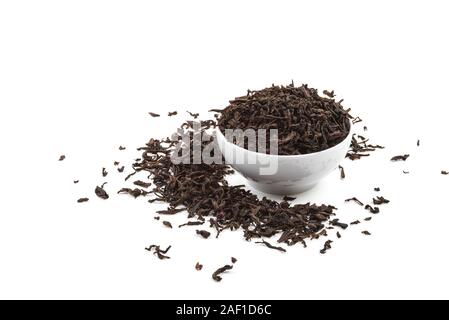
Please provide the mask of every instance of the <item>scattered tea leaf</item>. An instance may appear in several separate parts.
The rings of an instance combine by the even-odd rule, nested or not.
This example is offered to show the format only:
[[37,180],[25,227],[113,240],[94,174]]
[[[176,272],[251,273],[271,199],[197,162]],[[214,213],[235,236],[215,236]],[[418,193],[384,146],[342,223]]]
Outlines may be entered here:
[[170,209],[157,211],[158,214],[167,215],[173,215],[180,212],[185,211],[185,208],[181,208],[179,209]]
[[371,235],[371,233],[367,231],[362,231],[361,233],[365,235]]
[[337,238],[339,238],[340,240],[341,236],[340,232],[338,232],[337,230],[336,234]]
[[76,201],[79,203],[88,202],[89,200],[89,198],[81,198]]
[[160,260],[169,259],[171,258],[165,254],[170,250],[171,246],[169,246],[164,250],[161,249],[159,245],[152,245],[149,247],[144,249],[150,252],[154,251],[153,254],[157,256]]
[[359,200],[355,197],[352,198],[346,199],[345,202],[349,202],[352,201],[356,203],[361,206],[365,205]]
[[109,174],[108,173],[105,168],[102,168],[102,176],[105,177]]
[[326,90],[323,90],[323,94],[329,97],[330,98],[334,98],[335,96],[334,90],[330,91]]
[[356,220],[352,222],[351,221],[350,225],[357,225],[361,223],[359,220]]
[[105,183],[101,186],[97,186],[95,189],[95,194],[100,198],[105,200],[109,198],[109,196],[105,190],[104,189],[104,185],[107,183]]
[[197,119],[199,117],[199,113],[193,113],[189,111],[186,112],[195,119]]
[[373,198],[373,203],[376,205],[387,204],[391,201],[387,199],[382,196],[378,196],[378,197]]
[[203,265],[198,262],[197,262],[195,266],[195,268],[197,271],[201,271],[203,269]]
[[327,251],[328,250],[332,248],[331,245],[334,242],[331,240],[327,240],[324,244],[323,250],[322,248],[320,251],[321,254],[325,254]]
[[343,167],[339,165],[340,173],[340,177],[341,179],[345,179],[345,171]]
[[331,225],[339,227],[343,229],[347,229],[348,228],[348,224],[339,222],[339,219],[335,219],[331,221],[330,222]]
[[142,180],[136,180],[138,181],[134,181],[134,185],[144,188],[149,188],[152,184],[148,182],[140,181]]
[[163,223],[162,221],[163,225],[169,228],[173,228],[171,223],[168,221],[163,221]]
[[123,173],[125,168],[124,166],[117,168],[117,170],[119,173]]
[[378,207],[373,207],[375,208],[371,207],[373,206],[367,205],[366,204],[365,209],[370,211],[373,214],[378,214],[380,211]]
[[262,241],[254,242],[257,244],[263,244],[267,247],[271,249],[276,250],[283,252],[285,252],[287,251],[283,248],[279,246],[274,246],[268,242],[262,239]]
[[354,124],[364,121],[359,117],[355,117],[352,121],[353,125]]
[[409,157],[409,155],[407,154],[403,155],[401,155],[395,156],[391,158],[391,161],[406,161]]
[[447,171],[443,171],[445,170],[441,171],[441,174],[444,175],[449,175],[449,172]]
[[371,221],[372,219],[372,217],[367,217],[363,220],[367,221]]
[[62,155],[59,157],[59,161],[62,161],[66,159],[66,156],[64,155]]
[[232,265],[226,265],[216,270],[212,275],[213,280],[220,282],[222,279],[220,275],[225,272],[234,268],[233,267]]
[[377,187],[373,189],[375,190],[373,191],[380,192],[380,188],[378,187]]
[[120,146],[119,147],[120,152],[121,151],[126,150],[126,147]]
[[141,189],[135,188],[136,189],[127,188],[123,188],[117,192],[119,193],[117,194],[128,194],[134,197],[135,198],[142,196],[145,196],[149,194],[150,192]]
[[359,135],[354,134],[351,140],[350,149],[346,156],[348,158],[351,160],[358,160],[362,158],[362,157],[366,157],[370,155],[370,153],[375,151],[377,149],[383,149],[384,147],[379,145],[375,145],[369,144],[368,143],[369,140]]
[[203,230],[196,230],[196,233],[205,239],[208,239],[211,234],[210,232]]
[[234,265],[237,261],[237,259],[233,257],[231,257],[231,261]]
[[156,113],[150,112],[148,112],[150,116],[155,117],[160,117],[160,115]]
[[137,171],[134,171],[134,172],[128,175],[125,179],[125,181],[126,181],[137,173]]
[[169,112],[168,115],[169,117],[177,115],[179,113],[176,111],[172,111],[174,112]]
[[79,180],[74,180],[73,182],[74,184],[78,184],[79,182]]
[[180,228],[186,226],[196,226],[204,224],[204,221],[189,221],[185,223],[178,226]]

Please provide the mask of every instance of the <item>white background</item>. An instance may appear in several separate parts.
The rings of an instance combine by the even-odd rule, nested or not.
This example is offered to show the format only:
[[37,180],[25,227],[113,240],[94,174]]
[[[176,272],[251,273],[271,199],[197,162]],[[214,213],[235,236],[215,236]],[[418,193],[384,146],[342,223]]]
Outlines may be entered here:
[[[448,200],[449,176],[440,175],[440,170],[449,170],[447,97],[449,66],[447,1],[86,1],[1,1],[0,6],[0,298],[133,298],[304,299],[319,298],[449,298]],[[381,194],[391,200],[371,222],[349,228],[326,255],[318,254],[325,239],[309,242],[309,248],[293,247],[283,254],[243,240],[241,231],[223,233],[220,239],[203,240],[194,234],[195,227],[171,230],[152,218],[162,207],[115,194],[126,174],[118,174],[112,166],[114,159],[128,165],[140,154],[135,149],[152,137],[165,137],[187,117],[185,110],[199,111],[207,119],[206,109],[225,107],[229,99],[246,93],[246,89],[260,89],[273,84],[288,84],[292,80],[321,89],[332,89],[363,119],[372,142],[388,147],[359,162],[344,161],[348,179],[341,181],[337,170],[311,191],[299,196],[298,202],[330,203],[338,207],[338,217],[346,222],[370,216],[364,209],[343,200],[355,196],[366,202],[374,196],[373,187],[381,186]],[[171,260],[161,261],[143,249],[150,244],[172,245]],[[211,272],[230,261],[231,255],[239,259],[233,271],[224,275],[221,284],[211,280]],[[105,180],[111,199],[105,202],[95,197],[92,190]],[[178,109],[178,117],[149,118],[147,111],[165,113]],[[391,156],[406,153],[411,155],[406,163],[390,163]],[[184,212],[166,219],[176,225],[187,220]],[[77,205],[76,200],[85,195],[92,201]],[[193,268],[198,260],[205,266],[200,273]],[[104,180],[100,173],[103,166],[111,173]],[[57,162],[61,154],[68,156],[64,162]],[[127,151],[118,151],[119,145],[127,146]],[[371,238],[360,234],[369,229]],[[422,147],[415,146],[419,137]]]

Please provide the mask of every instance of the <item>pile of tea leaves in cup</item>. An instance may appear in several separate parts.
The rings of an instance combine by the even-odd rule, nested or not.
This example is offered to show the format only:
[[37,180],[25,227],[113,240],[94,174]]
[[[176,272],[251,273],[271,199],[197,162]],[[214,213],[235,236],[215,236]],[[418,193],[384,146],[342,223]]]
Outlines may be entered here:
[[[224,133],[226,129],[240,129],[244,131],[248,129],[258,130],[265,129],[268,137],[269,131],[273,129],[277,130],[278,148],[278,155],[297,155],[318,152],[332,147],[343,141],[349,135],[351,126],[350,122],[353,117],[349,113],[351,109],[345,110],[342,105],[343,100],[336,101],[334,92],[323,91],[323,96],[319,94],[318,90],[304,85],[295,88],[293,83],[287,86],[273,86],[257,91],[248,90],[247,95],[235,98],[225,109],[219,110],[215,109],[211,110],[220,113],[217,116],[219,129]],[[244,147],[248,150],[248,143]]]

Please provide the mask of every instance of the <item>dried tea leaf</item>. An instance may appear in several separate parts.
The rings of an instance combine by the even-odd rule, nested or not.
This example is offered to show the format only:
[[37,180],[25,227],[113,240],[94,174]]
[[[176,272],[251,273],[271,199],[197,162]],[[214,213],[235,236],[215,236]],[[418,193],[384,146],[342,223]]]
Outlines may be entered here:
[[185,208],[181,208],[179,209],[170,209],[157,211],[158,214],[169,215],[173,215],[180,212],[185,211]]
[[340,177],[341,179],[345,179],[346,175],[345,176],[345,171],[343,167],[339,165],[340,173]]
[[136,180],[138,181],[134,181],[134,185],[144,188],[149,188],[152,184],[148,182],[140,181],[142,180]]
[[95,194],[100,198],[105,200],[109,198],[109,196],[105,190],[104,189],[104,185],[107,183],[105,183],[101,186],[97,186],[95,189]]
[[134,197],[135,198],[142,196],[145,196],[149,194],[150,192],[137,188],[133,189],[129,188],[123,188],[117,192],[119,193],[117,194],[128,194]]
[[390,201],[381,196],[377,196],[379,197],[373,198],[373,202],[375,205],[388,204]]
[[205,239],[208,239],[211,234],[210,232],[203,230],[196,230],[196,233]]
[[373,214],[378,214],[380,211],[378,207],[373,207],[369,205],[367,205],[366,204],[365,209],[370,211]]
[[150,112],[148,112],[150,116],[155,117],[160,117],[160,115],[156,113]]
[[170,250],[171,246],[169,246],[164,250],[161,249],[159,245],[152,245],[149,247],[144,249],[150,252],[154,251],[153,254],[157,256],[160,260],[169,259],[171,258],[165,254]]
[[347,229],[348,228],[348,224],[339,222],[339,219],[335,219],[331,221],[330,222],[331,225],[339,227],[343,229]]
[[354,124],[364,121],[359,117],[355,117],[352,121],[353,125]]
[[330,91],[326,90],[323,90],[323,94],[331,98],[334,98],[335,96],[334,90]]
[[189,111],[186,112],[195,119],[197,119],[199,117],[199,113],[193,113]]
[[163,225],[169,228],[173,228],[171,223],[168,221],[163,221],[163,223],[162,221]]
[[271,249],[276,250],[283,252],[287,252],[286,251],[284,248],[276,246],[274,246],[268,242],[262,239],[262,241],[254,242],[257,244],[263,244],[267,247]]
[[178,226],[180,228],[186,226],[196,226],[204,224],[204,221],[189,221],[185,223]]
[[404,154],[406,155],[401,155],[395,156],[391,158],[391,161],[405,161],[409,158],[409,154]]
[[353,134],[351,142],[350,149],[346,156],[348,158],[351,160],[358,160],[362,158],[362,157],[366,157],[370,155],[370,152],[374,152],[377,149],[382,149],[385,147],[378,145],[376,145],[368,144],[368,139],[362,136]]
[[78,203],[82,203],[90,201],[89,200],[89,198],[81,198],[77,200]]
[[197,262],[195,266],[195,268],[197,271],[201,271],[203,269],[203,265],[198,262]]
[[332,248],[331,246],[331,242],[332,243],[334,242],[330,240],[327,240],[324,245],[323,249],[320,250],[320,251],[321,254],[325,254],[327,251],[328,250]]
[[137,171],[134,171],[134,172],[128,175],[125,179],[125,181],[126,181],[137,173]]
[[361,206],[365,205],[359,200],[355,197],[352,198],[346,199],[345,202],[349,202],[352,201],[356,203]]
[[233,267],[232,265],[226,265],[216,270],[212,275],[213,280],[220,282],[222,279],[220,275],[225,272],[234,268]]

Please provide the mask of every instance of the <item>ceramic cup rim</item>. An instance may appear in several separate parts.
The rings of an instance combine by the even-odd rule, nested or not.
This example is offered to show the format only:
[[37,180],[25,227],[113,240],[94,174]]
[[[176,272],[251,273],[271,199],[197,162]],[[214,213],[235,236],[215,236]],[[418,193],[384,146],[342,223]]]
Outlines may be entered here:
[[340,142],[334,146],[320,151],[305,154],[293,155],[276,155],[261,153],[253,151],[248,150],[227,140],[217,125],[215,129],[216,134],[221,136],[220,137],[225,143],[230,145],[237,149],[237,150],[241,152],[245,152],[251,155],[268,157],[285,159],[315,157],[313,156],[322,155],[326,153],[331,153],[335,150],[340,148],[340,146],[346,144],[348,140],[352,139],[353,133],[352,134],[353,126],[352,122],[349,118],[349,128],[348,135]]

